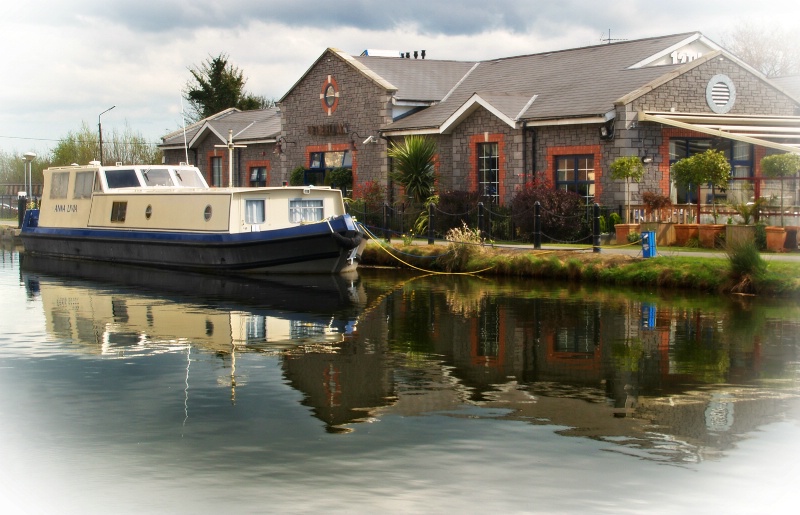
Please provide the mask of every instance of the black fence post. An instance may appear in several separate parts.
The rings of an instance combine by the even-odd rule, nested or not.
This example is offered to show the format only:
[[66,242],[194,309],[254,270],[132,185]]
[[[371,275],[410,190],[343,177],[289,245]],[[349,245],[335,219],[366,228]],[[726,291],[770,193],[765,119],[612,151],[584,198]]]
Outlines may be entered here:
[[593,240],[593,252],[597,253],[601,252],[600,243],[600,207],[598,203],[594,203],[593,210],[593,222],[592,226]]
[[19,195],[17,203],[18,213],[18,228],[21,229],[23,222],[25,213],[27,206],[27,196]]
[[383,227],[384,237],[387,242],[390,242],[391,239],[389,227],[389,206],[387,202],[384,202],[383,209]]
[[536,201],[534,207],[534,249],[541,249],[541,207],[540,202]]
[[433,203],[429,203],[428,208],[428,216],[429,214],[428,223],[428,244],[430,245],[434,244],[434,220],[435,216],[434,212],[435,210],[435,206]]
[[478,234],[482,242],[484,238],[484,206],[483,202],[478,202],[478,217],[477,221],[478,229]]
[[400,205],[399,209],[400,213],[399,216],[400,224],[399,231],[401,235],[405,235],[404,231],[405,211],[405,205],[404,203]]

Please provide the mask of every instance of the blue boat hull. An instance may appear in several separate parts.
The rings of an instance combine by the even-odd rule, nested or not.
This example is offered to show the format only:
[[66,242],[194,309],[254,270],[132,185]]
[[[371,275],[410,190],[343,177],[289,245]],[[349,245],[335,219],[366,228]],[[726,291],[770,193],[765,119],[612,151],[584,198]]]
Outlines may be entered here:
[[284,229],[234,234],[101,229],[75,229],[38,227],[36,210],[27,212],[20,235],[26,253],[60,258],[92,260],[207,272],[294,273],[339,273],[355,270],[363,243],[362,233],[349,215],[343,215],[321,223],[306,224]]

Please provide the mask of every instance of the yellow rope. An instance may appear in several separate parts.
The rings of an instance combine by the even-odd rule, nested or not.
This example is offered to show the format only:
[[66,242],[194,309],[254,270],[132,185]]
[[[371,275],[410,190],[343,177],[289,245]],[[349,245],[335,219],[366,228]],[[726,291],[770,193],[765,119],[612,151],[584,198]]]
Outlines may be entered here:
[[493,266],[470,272],[443,272],[432,270],[424,269],[416,266],[401,259],[387,250],[377,237],[369,231],[366,227],[362,225],[362,229],[372,238],[377,242],[379,247],[396,260],[413,269],[431,274],[440,275],[473,275],[490,270]]

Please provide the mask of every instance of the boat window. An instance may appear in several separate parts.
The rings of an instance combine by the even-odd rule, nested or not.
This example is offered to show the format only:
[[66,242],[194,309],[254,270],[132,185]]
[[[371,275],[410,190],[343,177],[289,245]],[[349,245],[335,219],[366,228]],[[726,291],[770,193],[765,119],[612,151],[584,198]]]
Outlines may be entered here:
[[196,169],[176,169],[175,172],[180,186],[187,187],[193,187],[204,188],[206,185]]
[[94,188],[95,171],[88,171],[86,172],[77,172],[75,182],[73,193],[73,198],[75,199],[90,198]]
[[248,224],[259,224],[265,222],[265,201],[262,199],[256,199],[252,200],[246,200],[245,222]]
[[154,168],[150,168],[142,171],[146,186],[172,186],[174,185],[168,169]]
[[125,222],[127,206],[127,202],[121,201],[116,201],[112,203],[111,217],[110,220],[112,222]]
[[140,183],[134,169],[116,169],[114,170],[105,170],[106,181],[109,188],[139,187]]
[[295,199],[289,201],[289,218],[292,223],[312,222],[321,221],[323,218],[323,200],[318,200]]
[[67,198],[68,190],[69,172],[56,172],[52,174],[51,180],[50,199],[56,199]]

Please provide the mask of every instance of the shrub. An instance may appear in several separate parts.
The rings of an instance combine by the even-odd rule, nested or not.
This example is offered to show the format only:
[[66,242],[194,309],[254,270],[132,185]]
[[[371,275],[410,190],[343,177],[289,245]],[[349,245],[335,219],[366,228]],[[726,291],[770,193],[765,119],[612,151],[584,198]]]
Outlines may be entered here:
[[633,243],[637,242],[641,240],[641,236],[638,232],[632,231],[630,232],[629,232],[627,236],[627,240],[629,243]]
[[615,225],[622,222],[621,216],[617,213],[616,212],[612,212],[609,216],[609,223],[608,232],[614,232],[615,230]]
[[303,186],[305,181],[305,168],[301,166],[298,166],[291,171],[290,174],[289,184],[292,186]]
[[327,173],[325,179],[325,184],[335,188],[341,189],[344,192],[351,189],[353,180],[351,169],[341,167],[339,168],[334,168]]
[[730,290],[735,293],[755,293],[754,280],[764,275],[767,269],[767,264],[761,256],[755,242],[750,241],[732,245],[727,245],[726,250],[727,257],[730,266],[729,273],[733,285]]
[[534,228],[534,208],[537,201],[541,204],[541,230],[544,236],[554,240],[573,242],[587,237],[591,234],[591,230],[586,208],[583,202],[583,197],[573,192],[557,189],[553,189],[542,183],[528,184],[513,197],[511,204],[513,211],[513,221],[523,236],[528,239],[533,238]]
[[479,192],[473,192],[458,190],[454,190],[441,193],[436,208],[436,213],[437,219],[434,224],[438,227],[447,229],[460,226],[465,223],[473,226],[477,225],[477,205],[481,200],[481,196]]
[[445,238],[449,241],[448,248],[449,251],[438,258],[437,262],[448,272],[465,270],[468,261],[477,253],[480,248],[481,238],[478,230],[472,229],[464,223],[460,227],[456,227],[447,231]]

